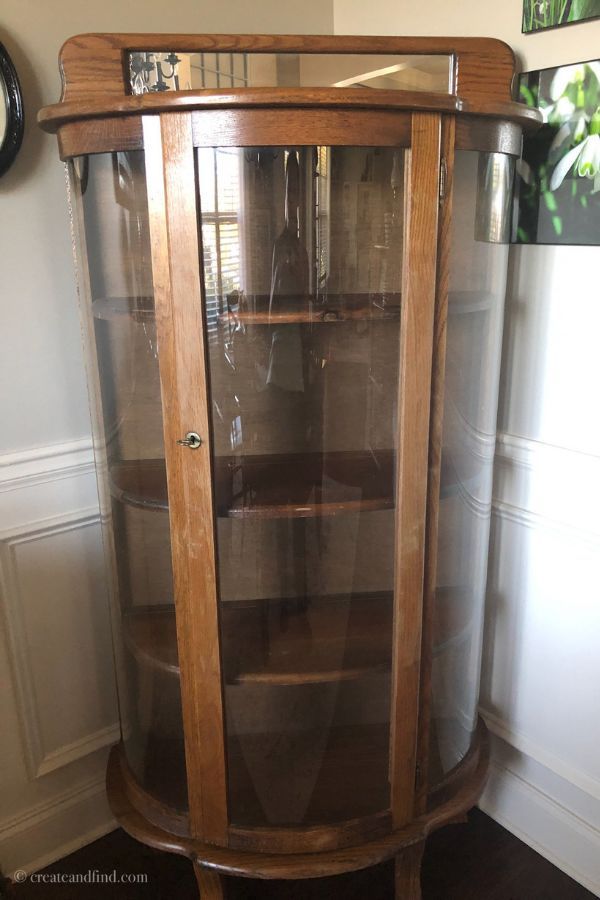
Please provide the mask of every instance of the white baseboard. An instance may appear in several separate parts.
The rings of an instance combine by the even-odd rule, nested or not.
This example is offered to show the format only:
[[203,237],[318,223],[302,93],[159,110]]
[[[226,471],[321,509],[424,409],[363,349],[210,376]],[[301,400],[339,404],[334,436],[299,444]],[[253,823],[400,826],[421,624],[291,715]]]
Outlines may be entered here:
[[49,853],[32,861],[25,866],[21,867],[28,875],[41,870],[66,857],[87,845],[107,835],[119,827],[117,822],[112,818],[104,823],[77,837],[56,847]]
[[484,812],[533,849],[591,892],[600,898],[600,832],[528,781],[493,760],[488,783],[479,805]]
[[92,778],[54,797],[45,803],[40,803],[22,813],[0,823],[0,853],[3,872],[11,877],[16,870],[23,870],[28,874],[43,868],[88,844],[118,827],[109,808],[106,796],[104,776]]
[[490,732],[500,738],[509,745],[532,759],[586,794],[600,801],[600,782],[566,761],[558,758],[499,717],[492,713],[484,707],[480,707],[480,711]]

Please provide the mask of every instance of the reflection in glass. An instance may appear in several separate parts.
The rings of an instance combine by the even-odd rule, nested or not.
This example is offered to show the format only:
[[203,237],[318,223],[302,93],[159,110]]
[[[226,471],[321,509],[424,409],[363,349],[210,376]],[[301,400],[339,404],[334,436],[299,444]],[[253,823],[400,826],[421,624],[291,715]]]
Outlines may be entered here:
[[[449,294],[442,462],[443,481],[439,515],[438,558],[438,586],[434,619],[433,703],[431,769],[430,776],[433,784],[458,763],[468,751],[476,725],[483,618],[486,583],[498,389],[508,246],[495,242],[506,232],[494,178],[480,176],[497,171],[506,174],[507,168],[497,162],[499,155],[457,150],[455,161],[450,284]],[[492,210],[483,229],[481,210],[485,208]]]
[[323,824],[380,811],[389,807],[388,763],[394,527],[394,484],[403,208],[403,151],[377,148],[259,147],[197,150],[211,387],[222,653],[224,671],[230,817],[235,824]]
[[497,243],[510,243],[511,215],[513,200],[513,187],[515,167],[515,159],[503,153],[479,153],[475,238],[479,241],[487,241]]
[[129,53],[131,93],[137,94],[175,90],[228,89],[263,87],[309,87],[368,88],[388,90],[412,90],[451,93],[453,80],[452,60],[448,55],[417,55],[282,53],[254,53],[165,52],[148,50]]
[[89,307],[83,311],[92,319],[90,356],[97,358],[100,421],[95,423],[96,454],[105,511],[104,538],[114,566],[118,598],[116,630],[122,635],[117,647],[119,692],[124,746],[128,763],[142,787],[175,809],[184,810],[187,806],[185,766],[170,551],[169,521],[162,427],[162,416],[143,152],[92,155],[78,160],[72,167],[72,182],[83,212],[84,234],[80,252],[86,253],[89,276]]

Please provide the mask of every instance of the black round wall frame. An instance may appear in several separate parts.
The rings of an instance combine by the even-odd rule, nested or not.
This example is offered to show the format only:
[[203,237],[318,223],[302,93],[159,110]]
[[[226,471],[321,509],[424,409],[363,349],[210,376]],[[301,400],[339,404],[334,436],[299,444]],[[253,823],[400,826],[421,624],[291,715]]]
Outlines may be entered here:
[[0,176],[6,172],[14,160],[22,143],[24,128],[24,115],[22,95],[21,89],[17,74],[11,59],[3,44],[0,41],[0,104],[4,103],[6,107],[6,121],[4,127],[4,134],[0,133]]

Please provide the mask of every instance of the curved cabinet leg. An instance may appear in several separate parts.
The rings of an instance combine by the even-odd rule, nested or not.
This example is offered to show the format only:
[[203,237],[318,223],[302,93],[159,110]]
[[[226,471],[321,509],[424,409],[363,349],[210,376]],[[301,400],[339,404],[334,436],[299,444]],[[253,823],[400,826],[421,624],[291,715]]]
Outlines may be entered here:
[[402,850],[395,858],[395,900],[421,900],[421,883],[420,879],[421,865],[425,842],[423,841]]
[[202,865],[202,864],[194,860],[194,869],[196,876],[199,890],[200,900],[226,900],[225,884],[224,877],[217,872]]

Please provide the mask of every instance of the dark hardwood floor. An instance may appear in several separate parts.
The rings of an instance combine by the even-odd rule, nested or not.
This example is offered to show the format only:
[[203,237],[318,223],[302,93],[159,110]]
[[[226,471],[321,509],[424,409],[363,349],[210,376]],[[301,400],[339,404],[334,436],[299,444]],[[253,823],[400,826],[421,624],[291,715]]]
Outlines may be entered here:
[[[423,862],[423,900],[593,900],[594,896],[478,810],[473,810],[467,824],[448,827],[430,837]],[[125,900],[197,900],[198,894],[191,864],[187,860],[146,848],[118,830],[45,869],[45,874],[98,872],[102,874],[143,873],[148,876],[145,884],[113,884],[25,883],[0,890],[0,896],[17,900],[104,900],[115,897]],[[235,879],[228,880],[228,900],[391,900],[393,894],[391,866],[385,865],[370,870],[341,877],[297,882],[264,882]]]

